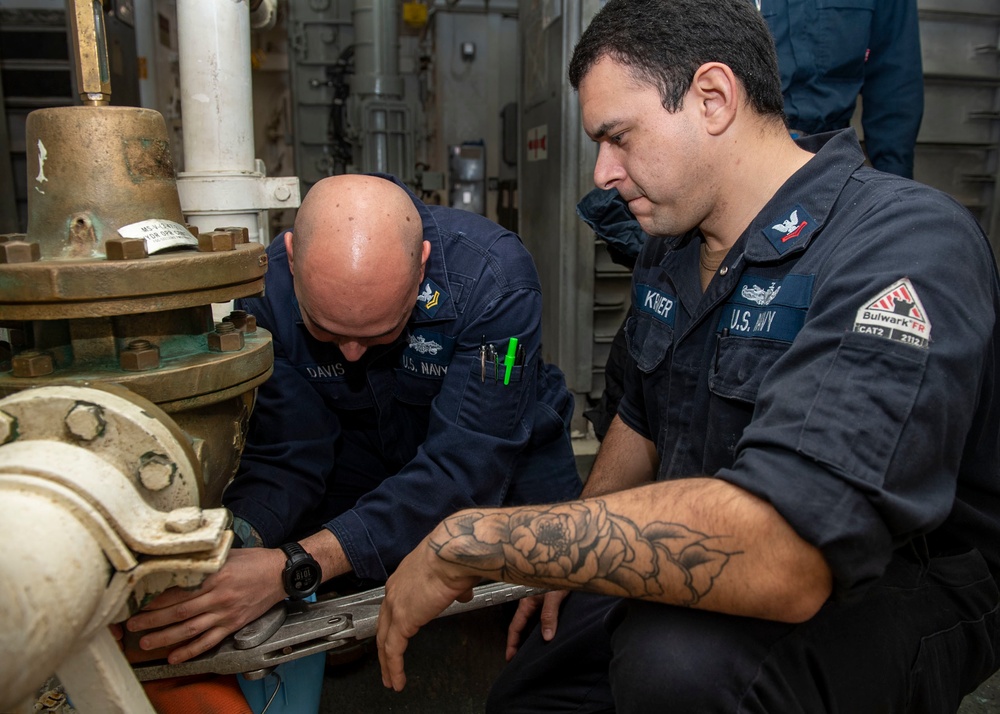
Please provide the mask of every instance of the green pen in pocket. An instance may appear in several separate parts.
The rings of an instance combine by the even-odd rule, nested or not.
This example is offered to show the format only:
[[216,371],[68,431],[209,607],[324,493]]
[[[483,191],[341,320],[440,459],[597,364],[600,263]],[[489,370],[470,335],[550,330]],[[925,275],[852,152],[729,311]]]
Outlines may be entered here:
[[508,348],[504,360],[505,371],[504,376],[504,385],[509,385],[512,368],[514,366],[515,362],[518,340],[516,337],[511,337],[508,344]]

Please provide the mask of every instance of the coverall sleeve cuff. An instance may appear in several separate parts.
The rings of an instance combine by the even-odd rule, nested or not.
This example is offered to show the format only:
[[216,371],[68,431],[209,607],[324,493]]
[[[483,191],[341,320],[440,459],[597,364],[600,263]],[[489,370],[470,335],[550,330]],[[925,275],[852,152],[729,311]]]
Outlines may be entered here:
[[379,556],[375,545],[365,524],[354,510],[349,510],[324,525],[339,541],[352,567],[354,573],[357,577],[370,580],[383,581],[387,580],[388,576],[383,563]]
[[637,410],[633,406],[627,395],[620,400],[618,407],[617,414],[628,427],[648,440],[653,441],[648,431],[648,426],[643,415]]
[[250,499],[240,499],[224,505],[233,513],[234,519],[239,519],[245,522],[256,531],[261,538],[265,547],[273,548],[281,545],[284,541],[286,530],[280,521],[273,514]]
[[859,595],[872,583],[881,577],[892,555],[893,548],[891,535],[882,515],[857,485],[848,482],[847,477],[830,471],[818,463],[793,452],[774,447],[746,448],[739,454],[732,468],[719,470],[716,476],[770,503],[802,539],[819,549],[830,567],[834,580],[834,595],[839,600],[849,600]]

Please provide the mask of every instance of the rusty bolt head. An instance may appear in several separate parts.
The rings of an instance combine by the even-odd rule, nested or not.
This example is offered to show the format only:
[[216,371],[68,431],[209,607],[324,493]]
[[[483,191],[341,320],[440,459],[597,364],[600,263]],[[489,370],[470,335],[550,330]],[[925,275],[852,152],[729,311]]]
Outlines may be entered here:
[[186,229],[196,238],[199,236],[199,230],[198,226],[191,224],[185,224]]
[[166,530],[173,533],[189,533],[201,527],[204,522],[203,514],[200,508],[191,506],[175,509],[167,514],[164,523]]
[[4,412],[0,411],[0,445],[16,440],[18,433],[18,423],[16,418]]
[[148,251],[145,239],[141,238],[110,238],[105,241],[105,252],[107,260],[126,260],[143,259],[148,257]]
[[37,242],[28,242],[21,240],[14,240],[0,243],[0,263],[7,263],[9,264],[18,263],[38,262],[41,258],[40,247]]
[[0,234],[0,243],[3,243],[11,241],[26,241],[28,235],[21,233],[10,233],[6,234]]
[[256,319],[254,315],[250,314],[243,310],[233,310],[227,318],[224,318],[224,321],[229,321],[240,331],[246,333],[251,333],[255,332],[257,328]]
[[210,252],[231,251],[235,249],[235,239],[232,233],[225,231],[208,231],[197,236],[199,251],[206,252]]
[[147,453],[141,458],[137,473],[140,483],[147,489],[154,492],[163,490],[171,485],[177,469],[176,465],[167,457],[161,454],[153,453]]
[[50,374],[54,371],[54,363],[51,353],[32,350],[28,350],[20,353],[12,357],[12,374],[16,377],[33,377],[44,376]]
[[217,231],[228,232],[232,234],[234,238],[234,242],[237,244],[245,243],[249,242],[249,232],[247,228],[240,226],[229,226],[225,227],[219,227],[215,229]]
[[84,441],[92,441],[104,432],[106,423],[103,417],[103,410],[98,405],[78,402],[69,412],[65,418],[65,424],[69,431],[78,439]]
[[220,352],[234,352],[243,349],[244,345],[244,336],[231,322],[222,322],[216,324],[216,331],[207,335],[209,351]]
[[159,347],[146,340],[132,340],[127,347],[120,352],[120,366],[123,371],[142,371],[159,368],[160,364],[160,356]]

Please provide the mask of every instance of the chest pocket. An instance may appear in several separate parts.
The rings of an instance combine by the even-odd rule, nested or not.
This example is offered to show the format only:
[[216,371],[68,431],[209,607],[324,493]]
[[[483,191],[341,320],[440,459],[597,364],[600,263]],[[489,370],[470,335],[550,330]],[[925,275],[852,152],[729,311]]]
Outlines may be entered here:
[[829,78],[856,79],[863,77],[866,54],[870,43],[870,31],[876,0],[818,0],[817,5],[818,16],[809,34],[813,39],[816,56],[817,68],[821,75]]
[[760,386],[764,378],[774,364],[790,347],[790,343],[766,339],[725,336],[718,339],[715,364],[709,378],[709,390],[717,396],[749,403],[755,403]]
[[662,363],[673,343],[674,335],[674,328],[644,312],[628,319],[625,330],[627,345],[631,356],[635,361],[640,371],[647,374],[651,373]]

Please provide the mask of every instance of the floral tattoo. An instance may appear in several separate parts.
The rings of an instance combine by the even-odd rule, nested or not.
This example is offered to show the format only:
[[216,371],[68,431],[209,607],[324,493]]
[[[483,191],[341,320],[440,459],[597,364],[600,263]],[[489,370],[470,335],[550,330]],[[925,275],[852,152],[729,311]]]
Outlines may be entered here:
[[608,513],[604,500],[597,499],[543,507],[525,507],[512,512],[491,513],[467,512],[450,517],[443,522],[448,534],[446,539],[429,541],[441,559],[481,570],[517,576],[556,587],[577,587],[626,597],[649,598],[692,606],[707,594],[735,551],[727,552],[706,546],[712,537],[673,523],[655,522],[641,529],[633,522],[619,515]]

